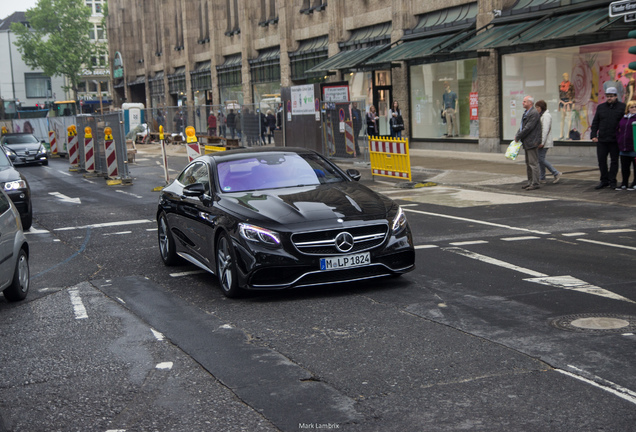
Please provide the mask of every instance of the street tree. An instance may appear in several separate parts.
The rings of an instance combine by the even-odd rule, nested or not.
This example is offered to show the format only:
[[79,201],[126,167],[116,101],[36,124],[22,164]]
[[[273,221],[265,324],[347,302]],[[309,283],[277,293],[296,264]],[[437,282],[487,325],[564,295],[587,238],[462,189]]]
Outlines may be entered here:
[[28,66],[42,69],[46,76],[65,76],[68,84],[64,90],[72,90],[76,96],[79,81],[84,71],[93,69],[93,59],[103,53],[104,48],[92,42],[89,36],[92,25],[88,20],[92,13],[90,7],[86,6],[84,0],[38,0],[36,6],[26,11],[27,26],[21,23],[12,23],[11,30],[17,34],[16,45],[23,59]]

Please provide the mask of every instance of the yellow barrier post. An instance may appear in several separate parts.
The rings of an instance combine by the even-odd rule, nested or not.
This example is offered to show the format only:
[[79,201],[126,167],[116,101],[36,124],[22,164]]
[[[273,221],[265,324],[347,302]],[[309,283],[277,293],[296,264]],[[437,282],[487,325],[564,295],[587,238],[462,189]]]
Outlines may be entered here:
[[407,138],[395,138],[369,137],[369,147],[372,175],[410,180],[412,179],[408,140]]

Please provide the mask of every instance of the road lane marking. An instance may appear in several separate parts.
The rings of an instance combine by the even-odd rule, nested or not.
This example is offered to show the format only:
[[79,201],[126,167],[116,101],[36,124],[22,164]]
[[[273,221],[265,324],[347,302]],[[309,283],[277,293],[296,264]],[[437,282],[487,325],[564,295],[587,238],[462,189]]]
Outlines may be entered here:
[[636,247],[621,245],[598,241],[586,239],[577,239],[577,241],[580,241],[595,244],[612,247],[626,249],[631,250],[635,250],[636,252]]
[[455,246],[474,245],[481,244],[487,244],[488,242],[489,241],[479,240],[475,240],[473,241],[453,242],[448,244]]
[[157,370],[158,369],[167,370],[171,370],[173,366],[173,362],[163,362],[156,365]]
[[151,328],[152,329],[150,329],[154,337],[159,341],[163,341],[165,338],[163,334]]
[[[574,373],[559,369],[554,369],[558,372],[574,378],[611,393],[631,403],[636,404],[636,392],[604,379],[593,375],[594,378],[608,384],[607,385],[603,385],[593,380],[574,374]],[[581,371],[582,370],[568,364],[568,367]]]
[[80,319],[84,319],[88,318],[87,313],[81,298],[77,289],[69,290],[70,299],[74,309],[75,318],[79,320]]
[[531,236],[523,236],[521,237],[512,237],[502,238],[499,240],[508,241],[521,241],[538,239],[541,237]]
[[424,249],[437,248],[440,246],[436,245],[421,245],[413,247],[416,249]]
[[563,233],[562,235],[567,237],[580,236],[587,235],[587,233],[581,232],[576,232],[572,233]]
[[477,220],[454,216],[416,210],[405,208],[404,211],[416,213],[425,215],[446,218],[485,225],[508,229],[527,232],[542,235],[550,235],[550,233],[546,232],[528,229],[509,226],[510,225],[506,225],[483,221]]
[[624,301],[632,303],[636,302],[612,292],[567,275],[561,276],[551,276],[493,258],[460,248],[452,247],[454,248],[443,248],[442,250],[450,252],[508,269],[527,274],[535,278],[522,279],[525,281],[551,286],[563,289],[576,291],[588,294],[596,295],[616,300]]
[[116,226],[128,225],[148,223],[153,223],[155,222],[150,220],[144,219],[134,220],[114,222],[105,223],[97,224],[93,224],[82,226],[69,227],[57,228],[53,231],[61,231],[81,229],[92,228],[100,228]]
[[61,170],[56,170],[60,173],[64,175],[71,176],[73,176],[69,173]]
[[137,195],[130,192],[125,191],[117,189],[115,192],[125,194],[139,199],[142,198],[143,198],[143,196]]
[[622,233],[635,232],[636,230],[632,229],[611,229],[607,230],[601,230],[597,231],[600,233]]
[[104,236],[119,235],[126,234],[130,234],[133,232],[131,231],[120,231],[122,232],[109,233],[105,233],[101,234]]
[[49,233],[49,231],[44,229],[37,229],[33,227],[31,227],[28,231],[24,231],[24,234],[40,234]]
[[81,199],[79,198],[71,198],[58,192],[49,192],[49,195],[55,196],[63,202],[67,202],[77,204],[81,204]]
[[505,262],[497,259],[473,252],[463,249],[454,247],[452,248],[443,248],[443,250],[447,251],[490,264],[527,274],[531,276],[538,277],[546,277],[549,275],[532,270]]
[[206,271],[202,270],[194,270],[192,271],[188,271],[176,273],[171,273],[170,276],[173,277],[179,277],[191,275],[207,273]]

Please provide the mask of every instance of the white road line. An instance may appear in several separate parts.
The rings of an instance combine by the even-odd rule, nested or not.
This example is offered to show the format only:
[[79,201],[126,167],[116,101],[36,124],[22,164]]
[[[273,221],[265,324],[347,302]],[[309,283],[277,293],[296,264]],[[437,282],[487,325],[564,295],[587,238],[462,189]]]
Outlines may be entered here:
[[622,245],[614,244],[598,241],[586,239],[580,239],[580,238],[576,240],[579,241],[595,244],[612,247],[625,249],[630,250],[635,250],[636,252],[636,247]]
[[428,212],[406,208],[403,211],[416,213],[431,216],[433,216],[451,219],[480,224],[485,225],[508,229],[527,232],[542,235],[550,235],[549,232],[538,231],[529,229],[514,227],[507,225],[499,224],[483,221],[465,218],[442,214]]
[[163,362],[156,365],[157,370],[158,369],[164,369],[168,370],[172,369],[173,365],[173,362]]
[[576,232],[572,233],[564,233],[561,235],[568,237],[580,236],[587,235],[587,233],[581,232]]
[[622,233],[635,232],[636,230],[632,229],[612,229],[608,230],[600,230],[597,232],[602,233]]
[[24,234],[40,234],[49,233],[49,231],[48,230],[38,229],[31,227],[28,231],[24,231]]
[[538,239],[541,237],[531,236],[523,236],[521,237],[512,237],[502,238],[499,240],[508,241],[521,241]]
[[64,175],[71,176],[72,176],[71,174],[65,171],[60,170],[56,170],[60,173]]
[[150,229],[146,229],[146,231],[158,231],[158,228],[148,228]]
[[132,196],[139,199],[143,198],[143,196],[138,195],[125,191],[117,189],[115,192],[125,194],[131,196]]
[[85,178],[82,180],[91,184],[95,184],[96,183],[88,179]]
[[[602,385],[595,381],[588,379],[567,371],[558,369],[555,369],[556,371],[565,375],[569,376],[606,391],[615,395],[631,403],[636,404],[636,392],[620,386],[616,384],[598,377],[594,377],[599,379],[609,384],[609,386]],[[570,367],[574,367],[569,365],[568,365]]]
[[154,337],[159,341],[163,341],[165,338],[163,334],[151,328],[152,329],[150,329]]
[[72,289],[74,290],[69,290],[70,299],[73,306],[76,319],[84,319],[88,318],[87,313],[81,298],[77,289]]
[[144,219],[139,220],[134,220],[114,222],[105,223],[71,227],[57,228],[53,231],[61,231],[81,229],[92,228],[100,228],[116,226],[128,225],[148,223],[153,223],[155,222],[150,220]]
[[488,242],[489,241],[479,240],[473,240],[475,241],[471,241],[457,242],[449,243],[450,245],[455,246],[475,245],[480,244],[487,244]]
[[416,249],[424,249],[437,248],[440,246],[434,245],[421,245],[413,247]]
[[179,277],[197,274],[207,273],[206,271],[202,270],[192,270],[194,271],[190,271],[175,273],[171,273],[170,276],[173,277]]
[[123,232],[107,233],[102,234],[103,236],[118,235],[126,234],[130,234],[133,232],[131,231],[121,231]]
[[458,248],[443,248],[443,250],[458,254],[464,256],[501,267],[516,271],[527,274],[531,276],[538,277],[544,277],[548,276],[548,275],[525,268],[508,263],[500,260],[476,253],[464,249]]
[[596,295],[621,301],[636,303],[636,302],[612,292],[567,275],[561,276],[551,276],[529,269],[518,266],[493,258],[460,248],[443,248],[443,250],[451,252],[484,262],[533,276],[533,278],[523,279],[526,281],[568,290],[576,291],[588,294]]

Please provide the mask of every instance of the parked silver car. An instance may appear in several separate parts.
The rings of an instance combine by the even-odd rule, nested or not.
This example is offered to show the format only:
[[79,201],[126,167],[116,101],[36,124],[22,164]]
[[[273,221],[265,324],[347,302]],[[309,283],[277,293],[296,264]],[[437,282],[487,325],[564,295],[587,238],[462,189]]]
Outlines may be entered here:
[[29,266],[28,262],[29,252],[29,248],[22,227],[19,212],[11,200],[4,191],[0,190],[0,289],[7,301],[17,301],[25,299],[27,295],[29,287]]

